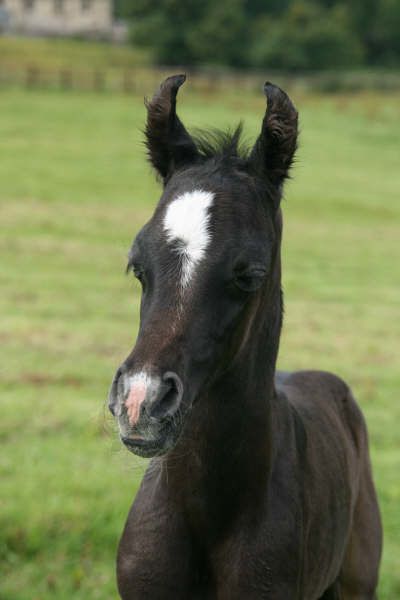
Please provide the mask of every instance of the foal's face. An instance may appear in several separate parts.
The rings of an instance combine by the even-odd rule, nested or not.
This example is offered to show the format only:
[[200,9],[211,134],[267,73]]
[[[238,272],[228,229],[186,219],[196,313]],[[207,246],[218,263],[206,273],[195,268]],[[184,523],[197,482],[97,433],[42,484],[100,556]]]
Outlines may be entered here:
[[[277,241],[272,223],[280,184],[263,186],[247,166],[240,169],[223,161],[196,157],[194,146],[186,149],[189,164],[179,164],[176,156],[173,172],[168,172],[160,162],[160,150],[147,130],[151,159],[165,180],[164,192],[152,218],[137,235],[129,254],[129,267],[142,284],[139,334],[134,349],[117,372],[110,393],[110,408],[117,419],[122,441],[134,453],[144,456],[164,454],[176,443],[192,406],[206,392],[210,384],[233,360],[254,312],[254,307],[268,280]],[[271,191],[270,205],[266,205],[264,197],[267,189]],[[180,135],[189,136],[178,120]],[[182,163],[182,140],[178,145]],[[167,159],[171,160],[171,148]]]
[[171,180],[152,219],[137,236],[130,253],[129,266],[142,283],[141,317],[140,330],[135,348],[122,367],[118,385],[121,398],[118,418],[122,440],[136,453],[148,455],[165,451],[176,441],[188,410],[216,373],[232,359],[239,341],[232,339],[246,313],[245,308],[263,286],[268,276],[273,239],[271,224],[259,206],[259,215],[255,200],[239,182],[229,190],[219,191],[195,182],[196,175],[194,171]]

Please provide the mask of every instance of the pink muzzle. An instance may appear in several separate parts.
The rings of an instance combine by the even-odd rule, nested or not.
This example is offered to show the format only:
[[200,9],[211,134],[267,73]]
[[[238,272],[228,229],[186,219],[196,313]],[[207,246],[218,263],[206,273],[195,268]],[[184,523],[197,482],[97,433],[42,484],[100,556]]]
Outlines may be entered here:
[[130,388],[129,394],[125,402],[125,405],[127,409],[127,412],[130,425],[133,426],[138,422],[140,413],[141,406],[146,396],[147,390],[147,385],[143,382],[133,382]]

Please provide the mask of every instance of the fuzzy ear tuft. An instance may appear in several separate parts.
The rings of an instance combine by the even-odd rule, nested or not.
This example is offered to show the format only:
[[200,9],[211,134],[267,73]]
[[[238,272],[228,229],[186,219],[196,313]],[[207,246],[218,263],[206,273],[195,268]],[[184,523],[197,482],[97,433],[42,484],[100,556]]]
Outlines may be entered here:
[[181,74],[169,77],[162,83],[159,89],[150,102],[146,102],[148,114],[145,132],[149,158],[151,163],[166,182],[174,170],[186,164],[196,160],[198,153],[194,142],[176,114],[176,97],[179,89],[186,79],[186,75]]
[[274,184],[280,186],[288,175],[297,147],[298,127],[298,113],[287,94],[277,86],[267,81],[264,86],[264,92],[267,99],[267,108],[263,121],[261,133],[255,144],[250,156],[250,163],[257,171],[265,176]]

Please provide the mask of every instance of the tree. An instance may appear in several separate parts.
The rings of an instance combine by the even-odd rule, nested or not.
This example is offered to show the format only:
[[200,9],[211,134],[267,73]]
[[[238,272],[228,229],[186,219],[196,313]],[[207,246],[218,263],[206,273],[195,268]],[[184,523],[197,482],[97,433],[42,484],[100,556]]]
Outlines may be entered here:
[[192,45],[189,41],[190,36],[204,16],[208,8],[207,1],[187,0],[183,2],[179,0],[137,0],[132,10],[134,15],[131,38],[132,42],[149,48],[156,62],[164,64],[195,64],[199,58],[193,52]]
[[254,30],[254,42],[250,52],[250,62],[260,67],[268,66],[283,69],[296,70],[319,69],[330,67],[337,67],[358,64],[362,61],[363,52],[361,44],[351,29],[348,15],[345,7],[335,7],[329,10],[322,8],[315,3],[299,0],[295,0],[285,16],[279,19],[265,19],[256,24]]
[[371,62],[380,64],[384,63],[394,65],[399,63],[400,59],[400,3],[396,0],[381,0],[377,11],[376,18],[372,24],[370,56]]
[[212,2],[194,27],[187,32],[187,42],[192,56],[196,57],[196,62],[223,64],[238,66],[246,65],[246,42],[247,38],[246,17],[242,0],[219,0],[219,2]]
[[176,65],[210,63],[240,67],[250,66],[269,67],[292,70],[321,69],[357,65],[366,61],[370,64],[394,63],[400,61],[400,0],[353,0],[349,3],[342,0],[218,0],[116,0],[116,15],[131,19],[132,43],[148,47],[156,63]]
[[113,4],[113,8],[114,16],[119,19],[130,19],[134,13],[132,0],[114,0]]

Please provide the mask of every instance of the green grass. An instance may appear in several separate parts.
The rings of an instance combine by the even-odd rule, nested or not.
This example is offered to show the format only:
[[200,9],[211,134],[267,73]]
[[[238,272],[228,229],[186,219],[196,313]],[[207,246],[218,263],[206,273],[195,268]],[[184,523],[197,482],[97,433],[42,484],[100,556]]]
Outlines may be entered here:
[[98,68],[102,69],[111,68],[130,68],[148,62],[147,54],[140,49],[125,45],[112,45],[108,43],[74,39],[52,38],[32,38],[7,36],[0,38],[0,64],[17,67],[33,63],[45,68],[54,69],[69,67]]
[[[117,539],[146,464],[121,449],[105,409],[107,390],[115,368],[133,346],[138,322],[138,287],[124,275],[125,258],[132,237],[151,212],[160,193],[145,161],[141,137],[144,115],[142,99],[117,96],[47,92],[3,91],[0,95],[0,194],[1,258],[0,275],[1,344],[0,497],[0,599],[5,600],[115,599],[114,566]],[[398,144],[400,137],[400,97],[369,94],[350,97],[322,98],[296,95],[302,122],[301,149],[285,199],[284,274],[286,313],[279,365],[285,368],[319,367],[337,372],[351,383],[368,420],[374,468],[385,526],[385,548],[380,587],[380,600],[394,600],[400,596],[400,432],[399,376],[398,367],[400,261],[398,256],[400,171],[398,167]],[[192,95],[189,88],[182,91],[181,114],[188,126],[228,126],[244,117],[250,140],[257,133],[264,108],[263,98],[245,95]]]

